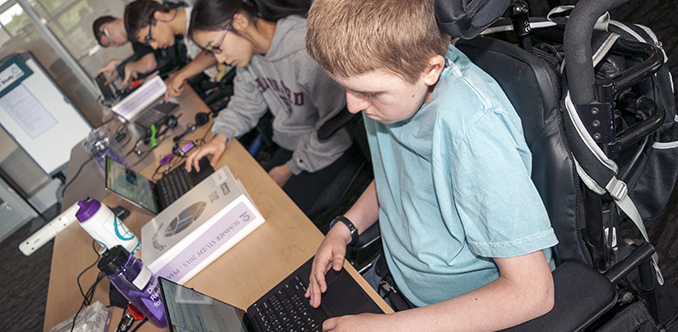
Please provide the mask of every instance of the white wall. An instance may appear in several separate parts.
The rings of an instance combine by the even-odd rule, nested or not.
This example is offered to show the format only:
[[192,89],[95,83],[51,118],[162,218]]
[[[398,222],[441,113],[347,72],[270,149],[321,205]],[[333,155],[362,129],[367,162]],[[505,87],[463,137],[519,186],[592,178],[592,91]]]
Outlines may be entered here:
[[2,202],[0,205],[0,242],[1,242],[18,229],[29,221],[38,216],[36,212],[17,194],[3,181],[0,178],[0,199]]

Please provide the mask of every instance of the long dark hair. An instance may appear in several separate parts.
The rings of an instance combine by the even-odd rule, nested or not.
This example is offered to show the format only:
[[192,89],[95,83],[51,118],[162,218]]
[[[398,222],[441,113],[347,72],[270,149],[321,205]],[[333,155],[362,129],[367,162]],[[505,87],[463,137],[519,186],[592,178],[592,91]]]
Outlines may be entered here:
[[236,13],[246,14],[252,20],[262,19],[266,21],[274,22],[289,15],[306,15],[310,6],[310,0],[198,0],[194,5],[191,14],[188,35],[192,39],[195,31],[215,31],[225,29]]

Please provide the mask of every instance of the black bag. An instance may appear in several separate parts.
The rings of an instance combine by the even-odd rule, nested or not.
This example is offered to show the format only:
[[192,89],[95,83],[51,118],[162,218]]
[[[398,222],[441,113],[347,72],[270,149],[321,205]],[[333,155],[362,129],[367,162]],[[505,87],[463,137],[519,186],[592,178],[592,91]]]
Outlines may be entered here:
[[596,332],[654,332],[658,331],[654,320],[642,302],[637,302],[630,305],[615,315],[616,316]]
[[[618,198],[614,199],[628,217],[644,232],[640,219],[647,220],[656,216],[662,211],[668,201],[678,178],[678,130],[673,86],[666,62],[666,55],[652,30],[640,25],[632,25],[610,20],[606,31],[595,32],[592,53],[605,55],[595,65],[596,84],[602,92],[609,86],[610,96],[614,93],[617,98],[609,103],[614,106],[609,122],[614,129],[609,138],[606,153],[610,161],[615,161],[618,170],[614,170],[601,161],[600,154],[596,157],[583,155],[584,148],[578,149],[579,139],[571,140],[570,144],[586,175],[580,171],[583,178],[590,177],[595,182],[593,186],[587,183],[588,187],[593,190],[596,185],[615,196],[609,185],[615,178],[624,182],[630,198],[640,218],[634,218],[635,211],[626,209]],[[595,129],[585,123],[584,125],[593,139]],[[568,85],[571,89],[582,83],[570,81]],[[573,127],[572,121],[566,121],[566,126]],[[620,35],[619,40],[611,43],[616,35]],[[600,42],[596,44],[597,34]]]
[[[586,68],[594,72],[597,86],[619,87],[621,90],[609,93],[610,102],[604,101],[589,106],[601,108],[610,105],[610,109],[599,112],[600,118],[593,119],[590,112],[582,112],[578,117],[571,108],[568,114],[567,93],[583,86],[592,86],[594,82],[583,82],[568,75],[562,77],[562,104],[564,124],[571,150],[578,163],[579,176],[589,189],[599,195],[611,194],[627,216],[645,233],[642,221],[658,216],[666,205],[678,178],[678,127],[671,75],[665,65],[666,57],[652,30],[643,26],[602,19],[598,21],[605,30],[596,30],[591,37],[591,53],[596,55],[596,62]],[[566,71],[578,62],[564,60],[567,56],[563,30],[570,19],[564,17],[552,17],[548,20],[530,18],[533,28],[530,33],[532,53],[549,64],[557,75],[564,74],[561,67],[564,63]],[[513,23],[505,19],[483,33],[512,30]],[[597,131],[589,125],[597,121],[604,124],[598,128],[615,128],[610,131]],[[604,141],[607,149],[605,154],[592,144],[594,140],[599,143]],[[553,11],[564,15],[568,14],[567,8],[557,8]],[[584,115],[579,125],[574,119]],[[598,236],[589,235],[592,242]],[[603,255],[591,252],[594,257]],[[565,260],[573,258],[565,254]],[[619,184],[614,188],[609,184]],[[589,138],[583,137],[588,132]],[[653,48],[659,52],[647,49]]]
[[[652,135],[648,139],[644,146],[639,148],[639,156],[636,163],[626,171],[628,175],[624,179],[629,187],[629,195],[634,202],[642,218],[646,220],[657,216],[666,205],[678,177],[678,128],[676,124],[676,110],[674,94],[672,87],[671,75],[668,70],[668,66],[664,65],[658,72],[641,84],[634,87],[633,93],[645,96],[656,101],[664,108],[665,120],[661,127]],[[650,29],[639,25],[628,25],[623,23],[612,21],[608,28],[610,32],[619,34],[623,39],[636,40],[655,45],[660,45],[656,36]],[[635,155],[628,154],[619,156],[621,161],[631,161]]]

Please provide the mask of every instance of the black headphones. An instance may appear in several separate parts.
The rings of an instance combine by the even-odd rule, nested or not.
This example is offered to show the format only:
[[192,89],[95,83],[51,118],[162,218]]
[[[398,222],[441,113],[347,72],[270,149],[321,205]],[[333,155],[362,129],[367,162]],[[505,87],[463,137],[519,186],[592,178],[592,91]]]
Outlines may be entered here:
[[195,115],[195,123],[193,124],[188,126],[186,130],[181,134],[173,138],[173,142],[177,142],[186,135],[194,131],[199,127],[209,122],[209,113],[201,112],[200,112]]
[[198,127],[203,125],[207,123],[209,120],[209,113],[201,112],[200,112],[195,115],[195,123]]
[[176,127],[177,127],[178,123],[178,117],[173,115],[168,115],[162,124],[160,124],[160,127],[165,127],[163,128],[157,132],[156,136],[160,136],[164,135],[167,131]]
[[[169,128],[171,129],[175,128],[178,124],[178,117],[173,115],[169,115],[165,121],[165,125]],[[182,114],[178,115],[181,116],[181,115]]]

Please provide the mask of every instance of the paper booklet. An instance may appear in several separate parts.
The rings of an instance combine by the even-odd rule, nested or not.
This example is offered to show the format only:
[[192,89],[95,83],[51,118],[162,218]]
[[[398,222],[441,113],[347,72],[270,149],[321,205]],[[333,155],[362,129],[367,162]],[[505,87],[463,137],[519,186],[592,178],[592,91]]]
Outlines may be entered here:
[[164,277],[179,284],[183,284],[261,225],[264,220],[240,181],[236,179],[225,165],[203,181],[214,181],[216,185],[209,186],[208,192],[197,195],[193,191],[202,187],[202,182],[149,221],[142,229],[142,261],[155,275]]

